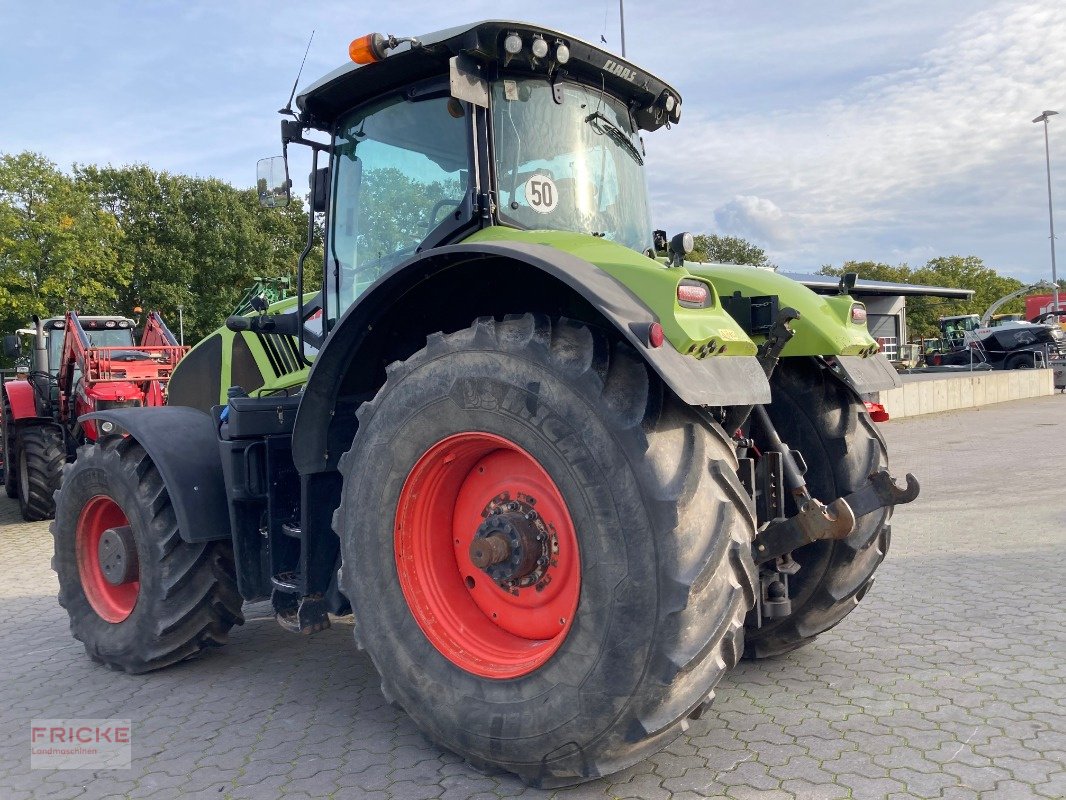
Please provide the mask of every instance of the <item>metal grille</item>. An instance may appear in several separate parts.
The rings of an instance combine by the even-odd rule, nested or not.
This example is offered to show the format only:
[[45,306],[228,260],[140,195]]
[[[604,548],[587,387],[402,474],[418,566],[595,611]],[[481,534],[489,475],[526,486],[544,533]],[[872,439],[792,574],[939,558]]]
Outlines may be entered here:
[[294,337],[273,333],[257,333],[258,338],[266,354],[275,377],[279,377],[299,371],[302,367],[297,343]]

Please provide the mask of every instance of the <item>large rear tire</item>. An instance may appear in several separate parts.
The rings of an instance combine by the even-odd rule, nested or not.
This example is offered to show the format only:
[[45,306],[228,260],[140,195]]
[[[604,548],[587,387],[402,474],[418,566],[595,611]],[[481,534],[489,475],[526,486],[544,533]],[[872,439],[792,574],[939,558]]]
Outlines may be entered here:
[[[501,768],[538,787],[562,786],[609,774],[638,762],[673,739],[713,696],[713,687],[741,655],[744,616],[754,602],[753,525],[728,438],[666,392],[634,351],[577,322],[527,315],[498,322],[485,318],[457,334],[430,336],[424,349],[389,368],[387,381],[374,400],[360,407],[358,434],[341,464],[345,491],[333,525],[343,540],[342,583],[355,611],[357,641],[375,661],[386,697],[403,708],[429,737],[481,768]],[[475,566],[473,543],[476,533],[509,532],[519,544],[500,568],[523,562],[527,546],[545,548],[535,583],[502,585],[498,574]]]
[[[888,465],[886,444],[857,395],[812,359],[791,358],[782,360],[772,377],[773,403],[766,407],[772,422],[782,438],[792,449],[801,451],[809,468],[805,478],[812,494],[827,503],[862,487],[870,475]],[[763,620],[760,628],[754,610],[748,617],[744,657],[756,659],[781,655],[807,644],[837,624],[854,609],[873,584],[874,573],[886,555],[890,540],[890,509],[885,508],[860,517],[852,534],[843,540],[822,540],[794,551],[793,557],[801,569],[788,579],[793,612],[788,616],[777,620]]]
[[16,484],[21,514],[26,521],[38,521],[53,518],[55,511],[54,493],[59,488],[66,459],[66,450],[62,430],[52,425],[41,425],[27,424],[18,428],[15,435],[15,447],[17,471]]
[[229,542],[187,543],[180,537],[169,495],[155,466],[143,448],[131,437],[111,437],[96,445],[83,446],[69,469],[57,498],[56,518],[52,525],[55,548],[53,566],[59,578],[59,603],[68,611],[71,631],[94,660],[131,673],[140,673],[168,666],[225,643],[232,625],[244,622]]

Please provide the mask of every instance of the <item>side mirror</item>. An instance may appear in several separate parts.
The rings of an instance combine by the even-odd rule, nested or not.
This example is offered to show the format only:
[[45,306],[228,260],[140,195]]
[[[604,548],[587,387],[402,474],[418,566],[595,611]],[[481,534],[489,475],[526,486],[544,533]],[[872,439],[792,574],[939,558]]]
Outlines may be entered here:
[[3,340],[3,351],[5,356],[12,359],[18,358],[21,354],[21,344],[18,335],[6,335]]
[[291,182],[288,176],[287,162],[284,156],[261,159],[257,163],[257,182],[256,186],[260,205],[265,208],[286,207],[290,201]]

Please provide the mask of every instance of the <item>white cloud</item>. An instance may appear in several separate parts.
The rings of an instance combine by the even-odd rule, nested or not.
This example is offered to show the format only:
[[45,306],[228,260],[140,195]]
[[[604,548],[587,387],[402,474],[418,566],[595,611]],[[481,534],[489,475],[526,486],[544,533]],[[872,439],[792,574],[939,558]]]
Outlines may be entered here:
[[764,246],[778,247],[788,244],[794,238],[790,222],[780,208],[772,200],[748,195],[739,195],[714,211],[714,219],[718,230],[722,233],[744,237]]
[[[691,107],[678,131],[649,138],[660,215],[696,230],[706,229],[712,218],[720,225],[746,226],[769,237],[775,229],[759,226],[786,219],[796,238],[783,255],[799,261],[838,248],[842,241],[875,243],[891,231],[907,231],[896,241],[880,242],[878,253],[853,253],[855,257],[889,257],[892,252],[942,252],[945,240],[984,225],[1014,225],[1019,214],[1033,214],[1033,196],[1042,177],[1042,147],[1030,118],[1061,98],[1061,78],[1066,72],[1066,5],[1046,0],[1021,3],[1007,2],[975,14],[946,33],[936,47],[910,65],[866,79],[853,88],[805,109],[766,114],[747,114],[719,119]],[[931,217],[940,217],[957,230],[928,230]],[[658,188],[669,181],[669,196]],[[672,199],[685,196],[685,205]]]

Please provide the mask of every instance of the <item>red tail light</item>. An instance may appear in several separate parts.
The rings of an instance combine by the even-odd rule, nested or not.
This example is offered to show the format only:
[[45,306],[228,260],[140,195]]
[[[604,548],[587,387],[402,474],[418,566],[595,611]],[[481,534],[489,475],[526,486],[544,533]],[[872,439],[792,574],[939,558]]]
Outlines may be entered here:
[[707,307],[710,303],[710,290],[708,286],[700,281],[689,279],[684,279],[677,285],[677,297],[678,303],[684,307],[695,308],[702,308]]
[[648,341],[650,346],[654,348],[658,348],[662,346],[664,342],[664,332],[661,324],[657,322],[654,322],[649,325],[648,334]]
[[890,416],[883,406],[883,404],[866,401],[865,406],[873,421],[878,422],[889,422]]
[[867,312],[864,306],[861,304],[855,303],[851,309],[851,319],[853,323],[865,323],[867,320]]

